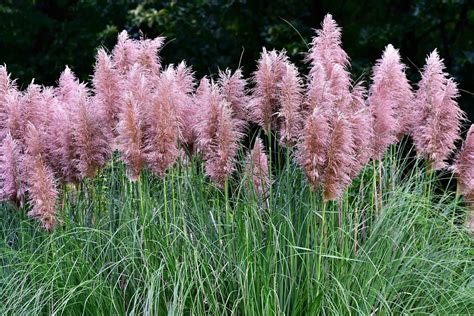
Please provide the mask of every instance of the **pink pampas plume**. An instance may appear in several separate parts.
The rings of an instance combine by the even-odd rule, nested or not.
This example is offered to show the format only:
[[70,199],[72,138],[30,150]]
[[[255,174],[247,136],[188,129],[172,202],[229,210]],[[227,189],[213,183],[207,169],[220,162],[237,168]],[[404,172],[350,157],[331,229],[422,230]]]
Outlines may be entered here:
[[164,37],[158,37],[154,39],[141,39],[139,42],[139,47],[137,59],[137,63],[146,71],[151,75],[157,75],[161,68],[161,64],[158,55],[159,50],[161,49],[164,43]]
[[[388,146],[397,142],[397,137],[401,130],[397,112],[401,102],[399,98],[403,91],[400,91],[400,86],[399,81],[403,81],[404,77],[404,67],[400,62],[400,58],[397,50],[396,50],[389,44],[384,51],[381,59],[377,60],[376,64],[373,69],[373,73],[372,78],[373,82],[370,88],[368,101],[374,116],[374,133],[375,137],[373,147],[373,151],[374,159],[381,160]],[[410,93],[409,88],[405,93]]]
[[92,103],[88,95],[85,91],[76,104],[72,114],[72,122],[74,133],[74,145],[75,147],[77,168],[82,177],[94,178],[99,168],[105,165],[110,157],[112,152],[110,135],[107,129],[101,121],[104,116],[96,106]]
[[8,133],[10,133],[12,138],[19,141],[24,135],[23,131],[22,104],[22,97],[21,93],[16,89],[10,89],[4,97],[4,101],[5,121],[2,122],[3,126],[2,137],[3,137]]
[[461,149],[457,154],[452,169],[457,177],[458,184],[457,193],[464,195],[464,200],[470,209],[465,224],[466,228],[472,233],[474,233],[474,125],[471,126]]
[[253,90],[252,99],[249,107],[251,119],[262,127],[264,131],[268,134],[271,128],[277,128],[278,126],[277,118],[275,114],[278,110],[279,106],[280,86],[281,79],[285,71],[287,60],[288,59],[284,51],[278,52],[274,50],[269,52],[264,48],[261,54],[253,80],[255,82],[255,86]]
[[23,195],[24,191],[22,183],[20,179],[20,169],[19,165],[20,159],[19,145],[17,143],[12,137],[10,133],[7,133],[0,148],[0,201],[10,200],[19,205]]
[[175,163],[180,154],[178,143],[180,137],[180,130],[181,128],[178,115],[177,88],[174,71],[171,66],[163,71],[157,81],[155,95],[148,109],[144,109],[146,134],[145,132],[145,155],[146,161],[151,170],[156,174],[163,177],[168,169]]
[[134,40],[129,38],[128,34],[125,30],[119,33],[117,43],[113,49],[112,54],[112,58],[113,62],[117,68],[119,74],[123,75],[127,73],[132,66],[132,65],[136,63],[139,55],[139,43]]
[[99,49],[96,58],[96,63],[94,68],[94,72],[92,80],[95,94],[94,100],[103,110],[106,121],[112,131],[114,130],[118,121],[118,116],[121,110],[122,105],[123,83],[119,75],[118,71],[115,67],[110,56],[106,53],[104,49]]
[[222,94],[224,98],[230,105],[235,117],[240,120],[244,123],[248,121],[248,108],[250,99],[247,93],[246,89],[247,81],[243,77],[241,69],[237,69],[233,74],[228,68],[224,71],[219,71],[219,78],[218,83]]
[[371,112],[365,101],[366,90],[362,83],[360,82],[353,87],[351,95],[350,112],[348,119],[350,123],[354,140],[355,154],[354,164],[350,175],[351,179],[355,178],[369,161],[372,155],[372,153],[370,149],[374,138],[373,125],[373,117]]
[[214,83],[210,84],[207,79],[201,82],[198,96],[198,100],[201,114],[200,119],[196,127],[197,137],[197,145],[205,160],[205,169],[206,173],[220,188],[224,187],[225,181],[234,170],[235,160],[241,135],[239,125],[240,122],[234,118],[230,106],[219,93],[219,89]]
[[238,143],[242,135],[238,131],[238,123],[232,117],[232,112],[228,104],[224,101],[218,105],[217,114],[217,129],[212,144],[212,151],[207,156],[205,168],[207,175],[221,188],[223,188],[226,180],[234,170],[235,166],[235,159],[238,148]]
[[280,86],[280,90],[281,90],[279,99],[280,103],[280,109],[278,113],[280,121],[279,131],[280,143],[286,147],[291,148],[295,146],[300,135],[303,123],[303,118],[301,113],[302,109],[302,85],[297,68],[293,64],[288,62],[285,66],[285,71],[281,79]]
[[71,183],[76,184],[80,182],[81,176],[76,164],[77,160],[75,138],[73,124],[72,112],[69,107],[61,103],[52,110],[52,120],[48,127],[48,145],[47,143],[48,149],[50,164],[58,178],[59,178],[66,183]]
[[139,105],[129,93],[125,100],[125,105],[116,129],[118,133],[117,140],[118,149],[121,154],[121,158],[127,166],[127,176],[132,181],[136,181],[140,178],[140,173],[144,165],[145,161],[143,138],[143,128],[142,115]]
[[444,65],[435,49],[426,59],[426,64],[422,72],[422,77],[416,95],[415,102],[416,110],[415,114],[417,119],[413,132],[413,137],[418,155],[426,158],[435,170],[441,169],[446,167],[446,160],[455,148],[455,141],[459,139],[461,121],[464,117],[464,113],[459,107],[455,100],[458,96],[458,90],[456,84],[452,78],[447,78],[448,76],[444,71]]
[[465,140],[460,151],[457,153],[452,169],[457,175],[459,191],[464,195],[468,197],[473,197],[474,191],[474,125],[471,125],[468,132]]
[[327,153],[330,139],[331,127],[326,112],[316,107],[306,121],[302,134],[302,142],[298,145],[296,155],[296,161],[303,170],[310,184],[311,189],[315,192],[321,181],[327,160]]
[[191,68],[187,66],[184,60],[175,67],[172,67],[174,80],[175,92],[175,97],[177,105],[178,118],[181,126],[180,143],[186,146],[188,150],[188,153],[192,153],[195,137],[193,128],[196,123],[197,116],[195,104],[192,93],[193,93],[195,82],[194,74]]
[[342,113],[338,113],[334,120],[327,153],[327,163],[325,167],[323,185],[324,189],[323,193],[323,197],[325,201],[335,200],[340,197],[346,187],[350,184],[352,179],[350,175],[354,164],[354,143],[350,123]]
[[349,65],[349,58],[346,52],[341,48],[341,29],[333,19],[331,14],[327,14],[324,18],[321,29],[316,31],[316,35],[312,40],[310,51],[306,57],[306,60],[310,62],[312,67],[310,71],[310,77],[322,65],[328,78],[331,77],[334,65],[339,65],[344,69]]
[[57,193],[53,172],[48,166],[45,161],[44,150],[42,141],[40,134],[36,128],[30,123],[27,128],[27,148],[25,157],[23,162],[26,182],[29,198],[32,208],[28,213],[29,217],[37,218],[46,230],[51,230],[56,224],[55,208],[58,192]]
[[269,194],[271,182],[269,174],[268,164],[268,160],[266,155],[264,149],[263,145],[259,137],[255,142],[254,146],[247,158],[246,167],[247,172],[251,177],[253,183],[253,187],[260,198],[266,199]]

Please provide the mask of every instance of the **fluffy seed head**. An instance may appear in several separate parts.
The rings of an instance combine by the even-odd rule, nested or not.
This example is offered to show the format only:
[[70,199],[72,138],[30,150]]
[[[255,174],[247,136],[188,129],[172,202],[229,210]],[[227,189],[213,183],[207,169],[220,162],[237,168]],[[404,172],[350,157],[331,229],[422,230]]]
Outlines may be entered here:
[[259,137],[255,142],[254,146],[247,158],[246,167],[247,172],[251,177],[253,183],[253,187],[258,195],[262,198],[266,199],[269,193],[269,190],[271,183],[268,166],[268,160],[266,155],[264,149],[263,145]]
[[456,84],[444,71],[444,66],[436,50],[430,54],[426,60],[426,64],[422,72],[422,77],[416,95],[415,103],[416,113],[415,111],[416,123],[412,133],[418,155],[424,157],[430,161],[435,169],[441,169],[446,167],[446,161],[455,148],[455,143],[460,137],[460,130],[461,122],[464,117],[464,113],[459,107],[455,99],[458,97],[458,90]]
[[323,177],[324,169],[327,162],[327,154],[330,138],[331,130],[330,123],[327,116],[327,113],[316,107],[307,119],[302,134],[302,142],[298,145],[296,155],[296,161],[303,170],[310,184],[312,190],[315,191],[319,185]]
[[474,125],[471,125],[465,140],[461,149],[456,156],[455,161],[452,167],[453,171],[457,174],[458,184],[460,186],[462,194],[469,197],[472,197],[474,193]]

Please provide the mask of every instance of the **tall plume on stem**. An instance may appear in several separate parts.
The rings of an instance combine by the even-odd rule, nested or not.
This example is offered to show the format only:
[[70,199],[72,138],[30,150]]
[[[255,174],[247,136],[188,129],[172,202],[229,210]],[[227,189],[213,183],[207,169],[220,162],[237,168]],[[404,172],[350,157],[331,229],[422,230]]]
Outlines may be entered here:
[[118,135],[116,140],[118,149],[121,155],[121,159],[127,166],[127,174],[130,180],[135,181],[139,179],[140,173],[144,165],[145,161],[143,138],[143,123],[140,103],[139,104],[130,93],[125,99],[124,107],[117,128]]
[[9,94],[11,90],[15,90],[16,88],[15,82],[10,79],[10,76],[7,71],[6,66],[0,65],[0,141],[7,135],[6,123],[8,119],[8,113],[7,94]]
[[381,160],[388,146],[397,142],[397,137],[402,130],[400,123],[398,111],[403,107],[402,103],[405,102],[411,103],[411,92],[410,88],[405,86],[406,80],[404,72],[404,67],[400,62],[400,57],[397,51],[389,44],[385,49],[381,59],[377,60],[376,64],[373,69],[372,78],[373,82],[370,88],[368,101],[374,116],[374,132],[375,136],[373,148],[374,159]]
[[247,172],[251,177],[252,183],[257,195],[264,199],[266,199],[269,193],[269,189],[271,184],[271,180],[269,175],[268,162],[267,156],[266,156],[263,145],[259,137],[255,142],[254,146],[247,158],[246,167]]
[[474,125],[471,125],[461,149],[457,154],[452,169],[456,173],[458,184],[458,192],[464,196],[465,201],[468,205],[470,209],[465,224],[466,228],[472,233],[474,233]]
[[196,125],[197,137],[197,145],[206,162],[205,167],[206,173],[218,186],[222,188],[226,180],[233,171],[239,142],[241,135],[239,131],[239,121],[234,118],[229,103],[226,102],[220,94],[218,88],[214,83],[210,84],[207,79],[201,82],[198,101],[201,113],[200,122]]
[[324,188],[323,196],[325,201],[335,200],[341,195],[346,187],[350,184],[352,167],[354,164],[354,145],[351,127],[349,122],[341,112],[335,118],[328,148],[327,157],[327,163],[325,167],[323,184]]
[[192,153],[195,139],[194,126],[196,124],[197,110],[192,95],[195,84],[194,74],[191,68],[187,66],[184,61],[175,66],[171,66],[173,74],[175,88],[175,99],[177,103],[178,120],[181,128],[180,139],[180,143],[187,147],[190,154]]
[[351,86],[350,74],[347,68],[350,66],[348,54],[343,50],[341,40],[341,29],[336,23],[330,14],[324,17],[321,29],[316,31],[316,35],[312,40],[311,47],[306,57],[311,66],[308,78],[308,83],[305,108],[310,113],[315,107],[319,107],[327,111],[333,111],[336,109],[348,115],[350,99],[350,84]]
[[122,104],[122,99],[123,83],[120,79],[118,71],[115,67],[110,56],[106,52],[104,49],[99,49],[96,58],[96,62],[92,80],[95,93],[94,102],[101,108],[107,123],[112,132],[115,128],[118,121],[118,116],[121,110]]
[[274,114],[278,112],[279,107],[280,85],[281,79],[285,71],[287,60],[288,59],[284,51],[282,52],[278,52],[274,50],[269,52],[264,48],[258,61],[257,68],[254,74],[254,78],[255,86],[253,90],[252,98],[250,106],[250,116],[253,121],[260,125],[267,134],[269,133],[271,128],[278,128],[277,116]]
[[285,70],[280,83],[280,109],[278,114],[280,121],[279,131],[280,143],[289,148],[291,148],[295,146],[298,140],[303,125],[302,108],[302,86],[301,79],[299,76],[297,68],[291,63],[287,62],[285,65]]
[[158,75],[161,68],[161,64],[158,55],[159,50],[160,50],[164,43],[164,37],[159,37],[152,39],[141,39],[139,42],[139,47],[137,59],[137,62],[146,72],[152,76]]
[[296,155],[296,160],[303,170],[310,184],[312,190],[315,191],[321,182],[327,160],[327,154],[331,131],[330,123],[326,112],[316,107],[306,121],[302,134],[302,142],[298,145]]
[[99,168],[105,165],[111,155],[111,146],[110,142],[111,138],[107,128],[101,124],[101,119],[105,116],[101,113],[101,109],[97,107],[92,102],[84,86],[73,111],[72,121],[74,132],[74,143],[76,147],[77,167],[82,177],[94,178]]
[[22,198],[24,190],[22,186],[22,182],[20,179],[20,155],[19,146],[16,142],[8,132],[2,142],[2,146],[0,148],[0,200],[3,201],[10,200],[14,202],[18,205]]
[[[474,198],[474,125],[471,125],[468,132],[465,140],[460,151],[457,153],[452,169],[457,175],[458,183],[460,193],[461,193],[467,197]],[[473,200],[469,202],[474,202]]]
[[237,69],[233,74],[228,68],[224,71],[219,71],[219,78],[218,82],[223,98],[229,103],[233,113],[236,119],[242,121],[242,127],[246,121],[247,123],[248,117],[248,104],[250,100],[249,96],[247,94],[246,87],[247,81],[243,77],[241,69]]
[[349,65],[349,59],[347,53],[342,49],[341,36],[341,29],[334,20],[331,14],[327,14],[324,18],[321,29],[316,31],[316,36],[312,39],[310,51],[306,58],[310,62],[312,67],[310,71],[310,75],[316,72],[321,66],[329,79],[332,75],[333,68],[336,64],[340,66],[344,69]]
[[118,36],[117,44],[115,46],[112,52],[112,56],[113,62],[117,68],[119,74],[123,75],[127,73],[130,69],[132,65],[136,63],[139,55],[139,43],[134,40],[129,38],[127,31],[122,31]]
[[455,148],[455,141],[460,138],[460,127],[464,114],[455,100],[458,95],[458,90],[456,84],[452,78],[448,78],[448,74],[444,73],[444,65],[435,49],[427,58],[422,73],[422,78],[419,84],[415,99],[416,115],[416,123],[413,132],[413,137],[418,155],[426,158],[435,170],[445,168],[447,159]]
[[372,155],[370,148],[372,144],[374,136],[373,127],[373,117],[371,112],[365,101],[366,89],[360,81],[353,87],[351,95],[350,113],[348,119],[352,128],[352,131],[355,149],[355,155],[354,164],[350,175],[351,179],[355,178],[369,161]]
[[29,122],[27,129],[27,135],[26,154],[23,161],[25,176],[29,198],[32,208],[28,213],[29,217],[37,218],[45,229],[50,230],[56,225],[55,206],[58,193],[56,189],[56,185],[53,172],[46,163],[45,158],[43,141],[40,134],[34,125]]
[[153,172],[160,176],[164,176],[166,172],[175,162],[180,153],[178,144],[181,128],[178,115],[178,103],[176,98],[178,86],[176,85],[175,72],[171,66],[163,71],[157,81],[155,95],[148,108],[144,109],[145,117],[145,154],[146,162]]

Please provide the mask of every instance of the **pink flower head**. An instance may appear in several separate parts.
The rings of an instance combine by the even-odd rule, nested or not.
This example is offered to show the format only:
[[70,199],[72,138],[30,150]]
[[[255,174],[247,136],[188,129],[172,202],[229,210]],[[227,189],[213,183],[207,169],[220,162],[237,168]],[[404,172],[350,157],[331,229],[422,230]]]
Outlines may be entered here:
[[415,110],[416,123],[412,133],[418,155],[425,157],[432,163],[435,169],[441,169],[446,167],[446,160],[455,148],[455,141],[459,139],[461,120],[465,116],[455,100],[458,95],[458,90],[456,84],[444,71],[444,65],[435,49],[426,59],[426,64],[422,72],[422,77],[416,95],[415,101],[416,111]]
[[155,95],[148,109],[144,109],[145,117],[145,126],[146,130],[145,135],[145,154],[146,162],[153,172],[160,176],[164,176],[166,172],[176,161],[180,154],[179,146],[180,132],[181,128],[178,115],[178,102],[176,97],[178,86],[176,85],[175,74],[172,67],[168,67],[160,75],[157,81]]
[[76,155],[76,160],[77,168],[82,177],[94,178],[99,168],[105,165],[111,155],[111,141],[109,132],[107,127],[102,123],[104,116],[92,101],[85,90],[84,94],[79,97],[73,109],[72,114],[71,121],[74,132],[74,143]]
[[330,123],[327,116],[327,113],[316,107],[307,119],[302,134],[302,142],[297,146],[296,159],[297,162],[303,170],[310,184],[312,190],[315,191],[319,185],[323,177],[324,169],[327,162],[327,154],[330,138],[331,130]]
[[400,108],[404,107],[403,102],[411,102],[411,91],[408,86],[404,72],[404,66],[400,62],[400,57],[397,51],[389,44],[385,49],[381,59],[377,60],[376,64],[373,69],[373,73],[372,77],[373,83],[370,88],[368,101],[374,116],[374,132],[375,136],[373,150],[375,159],[382,159],[385,151],[389,145],[397,142],[399,133],[402,131],[399,119],[400,114],[405,112]]
[[44,228],[50,230],[56,225],[55,206],[58,194],[53,172],[46,163],[43,148],[43,141],[39,132],[33,124],[29,123],[27,129],[27,135],[26,140],[28,138],[26,154],[23,163],[25,176],[29,199],[32,208],[28,213],[28,217],[38,218]]
[[310,75],[316,71],[322,65],[328,77],[331,77],[334,65],[339,65],[344,70],[349,64],[349,58],[346,52],[341,48],[341,29],[333,19],[331,14],[327,14],[324,18],[321,29],[316,31],[316,36],[313,37],[310,50],[306,58],[311,64],[312,68],[310,71]]
[[461,193],[467,197],[472,197],[474,193],[474,125],[471,125],[465,140],[461,149],[457,154],[452,169],[456,173],[459,185],[461,189]]
[[370,149],[374,138],[373,125],[373,117],[370,109],[365,102],[366,90],[362,83],[360,82],[353,87],[351,95],[350,112],[348,119],[350,126],[351,126],[355,149],[355,154],[354,165],[350,175],[351,179],[355,178],[369,161],[372,155],[372,153]]
[[101,108],[105,116],[106,122],[109,126],[111,130],[114,130],[118,120],[118,116],[121,110],[122,104],[122,97],[124,85],[117,70],[114,65],[111,58],[104,49],[99,49],[96,58],[96,63],[92,80],[94,88],[95,96],[94,102]]
[[137,61],[139,54],[139,43],[134,40],[129,38],[128,34],[124,29],[118,36],[117,43],[113,49],[112,53],[112,57],[114,65],[116,65],[118,72],[122,75],[126,73]]
[[218,83],[222,94],[224,98],[230,105],[235,117],[240,120],[244,123],[248,120],[248,110],[250,98],[247,94],[246,87],[247,81],[243,77],[241,69],[237,69],[233,74],[228,68],[224,71],[219,71],[219,79]]
[[268,162],[267,156],[266,156],[263,145],[259,137],[255,142],[254,146],[247,158],[246,167],[248,173],[251,177],[253,183],[253,187],[258,195],[262,198],[266,199],[269,194],[269,189],[271,184],[271,180],[269,175]]
[[23,194],[22,183],[20,179],[20,168],[19,164],[20,160],[20,156],[19,147],[16,141],[12,137],[10,133],[7,133],[0,148],[0,200],[3,201],[10,200],[16,202],[20,201]]
[[140,173],[144,165],[145,161],[143,138],[143,123],[140,103],[139,104],[130,93],[125,99],[125,105],[121,114],[117,129],[118,134],[117,139],[118,149],[121,155],[121,158],[127,166],[127,174],[130,180],[135,181],[139,179]]
[[287,147],[291,148],[295,146],[301,133],[303,123],[302,110],[302,85],[297,68],[291,63],[287,62],[285,66],[285,70],[280,82],[280,108],[278,114],[280,122],[279,131],[280,143]]
[[205,167],[206,173],[221,189],[224,185],[225,181],[234,170],[235,158],[238,148],[241,135],[239,131],[239,121],[234,118],[229,103],[226,102],[220,94],[218,88],[214,83],[210,84],[207,80],[202,81],[197,94],[197,101],[201,113],[198,124],[196,125],[197,139],[197,145],[206,162]]
[[262,52],[253,78],[255,85],[250,106],[250,116],[252,120],[260,125],[266,133],[269,133],[272,127],[278,127],[277,118],[275,114],[278,110],[279,106],[280,86],[280,82],[285,70],[288,57],[284,51],[278,52],[274,50],[269,52],[264,48]]
[[161,66],[160,61],[158,55],[159,50],[161,49],[164,43],[164,37],[158,37],[154,39],[143,39],[139,41],[139,49],[137,59],[138,64],[151,75],[156,75],[160,72]]
[[325,201],[334,200],[340,197],[344,190],[351,183],[351,172],[354,165],[354,142],[350,123],[340,111],[334,120],[327,153],[327,162],[325,167],[323,185],[324,189],[323,196]]

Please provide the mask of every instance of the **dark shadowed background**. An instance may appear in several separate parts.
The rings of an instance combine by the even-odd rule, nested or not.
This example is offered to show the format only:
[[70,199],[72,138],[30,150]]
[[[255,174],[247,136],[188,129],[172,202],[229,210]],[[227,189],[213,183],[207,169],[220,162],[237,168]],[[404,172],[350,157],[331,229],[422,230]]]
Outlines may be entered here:
[[111,49],[115,43],[118,32],[126,28],[134,38],[143,34],[147,37],[165,36],[168,41],[161,54],[164,63],[175,63],[184,59],[192,66],[199,76],[216,73],[219,68],[235,68],[240,64],[247,76],[252,72],[262,46],[287,50],[292,60],[304,71],[303,54],[307,49],[306,45],[326,13],[331,13],[343,29],[343,45],[352,59],[352,72],[355,79],[362,76],[367,80],[375,60],[379,58],[385,45],[391,43],[400,50],[405,63],[409,66],[408,75],[415,83],[419,78],[417,67],[423,67],[425,55],[437,47],[445,61],[448,70],[458,81],[461,92],[460,103],[471,119],[474,119],[474,6],[471,1],[453,0],[424,0],[402,1],[398,0],[346,1],[340,0],[318,1],[299,0],[245,1],[217,0],[209,1],[197,0],[179,1],[87,0],[79,1],[57,0],[52,1],[0,0],[0,63],[4,63],[23,88],[34,78],[36,83],[53,85],[66,64],[70,66],[82,80],[89,80],[92,71],[96,49],[101,46]]

